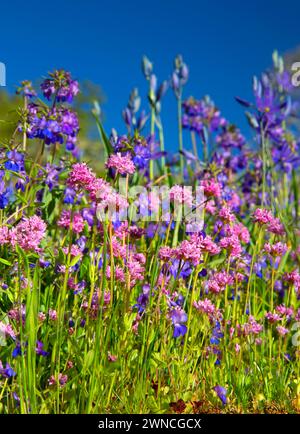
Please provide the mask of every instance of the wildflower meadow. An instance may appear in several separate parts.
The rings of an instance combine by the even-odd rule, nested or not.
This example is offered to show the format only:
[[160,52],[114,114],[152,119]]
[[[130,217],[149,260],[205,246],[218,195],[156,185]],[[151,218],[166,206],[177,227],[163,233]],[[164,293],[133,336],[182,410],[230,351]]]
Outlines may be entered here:
[[[253,98],[247,102],[241,94],[235,97],[250,126],[247,134],[230,122],[208,96],[186,94],[185,86],[189,78],[189,69],[181,55],[177,56],[166,80],[159,83],[152,63],[146,56],[141,61],[148,99],[142,101],[138,89],[133,90],[123,111],[123,131],[107,131],[97,100],[89,109],[98,133],[94,153],[98,169],[81,147],[79,136],[81,125],[74,105],[82,90],[70,71],[58,70],[52,72],[37,86],[26,80],[17,88],[20,104],[15,112],[10,138],[1,138],[0,163],[0,413],[80,414],[143,413],[298,413],[300,409],[300,187],[299,98],[296,73],[285,66],[282,58],[275,51],[271,68],[253,80]],[[170,92],[178,114],[173,123],[179,140],[173,152],[166,151],[163,118],[163,99]]]

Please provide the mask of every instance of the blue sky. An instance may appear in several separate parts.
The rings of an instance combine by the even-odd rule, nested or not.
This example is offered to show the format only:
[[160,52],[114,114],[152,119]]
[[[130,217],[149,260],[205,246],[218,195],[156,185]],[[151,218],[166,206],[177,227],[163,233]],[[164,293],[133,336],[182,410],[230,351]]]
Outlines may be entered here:
[[[146,54],[154,63],[155,72],[161,81],[171,75],[174,55],[181,53],[190,69],[190,78],[185,90],[185,96],[192,94],[197,98],[207,94],[211,96],[226,118],[240,125],[243,131],[246,126],[242,108],[233,100],[235,95],[251,99],[251,79],[254,74],[258,74],[270,65],[272,52],[275,48],[283,53],[300,45],[300,1],[254,0],[248,1],[154,0],[150,1],[92,0],[79,1],[73,0],[27,1],[15,0],[1,4],[1,19],[0,34],[1,38],[0,61],[6,64],[8,89],[12,91],[17,83],[24,79],[35,80],[55,68],[69,69],[78,80],[89,79],[101,86],[108,100],[103,107],[106,117],[105,126],[108,131],[114,126],[120,133],[125,132],[120,114],[127,101],[129,93],[134,86],[138,87],[146,102],[146,84],[141,72],[140,63],[142,55]],[[176,150],[177,144],[175,98],[170,90],[163,102],[162,118],[164,123],[167,148]]]

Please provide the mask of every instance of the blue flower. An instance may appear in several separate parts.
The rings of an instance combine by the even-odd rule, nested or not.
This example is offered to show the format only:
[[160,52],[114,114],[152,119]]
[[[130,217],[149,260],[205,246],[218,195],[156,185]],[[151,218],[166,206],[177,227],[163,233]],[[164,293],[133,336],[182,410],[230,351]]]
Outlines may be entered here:
[[18,343],[17,341],[16,346],[12,352],[12,357],[14,358],[18,356],[21,356],[22,354],[21,346],[19,342]]
[[37,341],[36,344],[37,345],[36,348],[36,354],[41,356],[45,357],[49,355],[49,352],[44,351],[43,349],[44,345],[41,341]]
[[24,169],[24,155],[20,153],[15,150],[11,150],[13,151],[8,151],[6,155],[8,159],[5,163],[4,165],[7,170],[10,170],[15,172],[19,172],[19,171]]
[[220,339],[224,337],[224,334],[219,330],[221,330],[221,326],[219,322],[217,321],[212,333],[212,336],[210,340],[210,343],[215,345],[219,345],[220,343]]
[[226,398],[227,392],[227,390],[223,387],[219,385],[218,385],[213,388],[220,400],[222,401],[223,405],[226,405],[227,401],[227,396]]
[[0,360],[0,374],[5,378],[10,378],[15,376],[16,374],[16,373],[9,364],[10,363],[6,363],[6,367],[4,369],[2,363]]
[[176,338],[180,336],[184,336],[185,335],[187,331],[187,327],[183,324],[187,321],[187,316],[185,312],[182,308],[178,306],[177,308],[172,309],[169,315],[171,319],[174,326],[174,328],[173,337]]

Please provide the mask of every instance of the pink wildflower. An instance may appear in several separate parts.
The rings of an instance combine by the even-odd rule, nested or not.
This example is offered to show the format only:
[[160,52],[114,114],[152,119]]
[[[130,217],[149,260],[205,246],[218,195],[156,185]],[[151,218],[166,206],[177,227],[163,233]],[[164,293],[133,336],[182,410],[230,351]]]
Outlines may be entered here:
[[268,253],[273,256],[280,256],[284,255],[288,248],[286,244],[281,242],[278,242],[272,245],[269,243],[265,243],[264,248],[264,250]]
[[216,306],[208,299],[206,298],[203,300],[199,300],[198,302],[194,301],[193,306],[198,310],[206,314],[210,317],[213,317],[217,311],[217,310]]
[[48,313],[50,320],[54,321],[57,320],[57,314],[56,310],[50,308],[48,312]]
[[80,188],[86,188],[92,184],[95,179],[95,175],[93,174],[91,170],[86,164],[87,163],[77,163],[73,165],[67,181],[67,184],[71,187],[78,190]]
[[171,188],[170,193],[170,199],[179,204],[183,204],[187,206],[191,206],[192,204],[192,193],[191,188],[185,187],[186,186],[183,187],[179,185],[175,185]]
[[[70,255],[74,257],[80,256],[80,257],[82,256],[82,252],[78,246],[74,244],[72,244],[70,250]],[[68,255],[69,251],[69,247],[65,247],[62,249],[65,254]]]
[[280,336],[285,336],[289,331],[289,330],[282,326],[277,326],[276,329]]
[[123,155],[122,156],[120,152],[116,154],[112,154],[106,163],[106,167],[109,168],[115,169],[116,171],[122,175],[129,174],[133,174],[135,171],[135,166],[129,154]]
[[276,308],[276,310],[279,314],[287,317],[288,319],[292,317],[294,313],[294,311],[292,307],[286,307],[283,303],[282,305],[278,305]]
[[[73,231],[76,233],[80,233],[84,230],[85,222],[83,218],[79,212],[74,212],[72,217],[71,210],[63,210],[57,223],[60,227],[68,228],[71,226]],[[71,218],[72,218],[72,222],[71,223]]]
[[13,246],[17,244],[23,249],[27,251],[30,250],[39,250],[38,246],[45,235],[46,229],[46,225],[44,221],[39,217],[35,215],[31,217],[23,219],[15,228],[11,229],[10,234],[10,239]]
[[202,256],[201,254],[201,250],[194,245],[196,244],[192,242],[187,240],[185,240],[181,242],[181,244],[177,247],[175,255],[177,259],[190,262],[194,265],[198,265],[200,261]]
[[230,236],[234,235],[238,237],[240,241],[245,243],[249,243],[250,239],[250,235],[248,229],[241,223],[237,223],[232,226],[228,225],[225,226],[225,232],[226,236]]
[[228,251],[232,257],[239,257],[242,252],[242,247],[240,243],[239,239],[236,235],[232,235],[232,236],[222,238],[220,241],[219,245],[223,248],[227,250],[229,250]]
[[260,333],[263,329],[263,326],[256,321],[254,317],[250,315],[249,317],[249,321],[243,325],[243,332],[246,336],[251,334],[256,335]]
[[277,235],[283,235],[285,232],[284,227],[278,218],[273,218],[270,222],[267,228],[268,231]]
[[274,323],[278,321],[281,321],[282,319],[277,313],[267,312],[265,315],[266,319],[271,323]]
[[231,285],[235,282],[232,276],[226,272],[222,271],[224,272],[219,272],[214,274],[211,279],[209,279],[207,283],[208,287],[209,290],[214,293],[219,293],[222,291],[224,291],[227,285]]
[[205,205],[205,211],[209,214],[213,215],[215,214],[217,209],[213,200],[208,201]]
[[170,260],[170,259],[174,257],[175,253],[174,249],[170,248],[172,247],[165,246],[160,248],[158,256],[161,260],[166,262]]
[[1,226],[0,229],[0,245],[6,244],[10,243],[10,237],[9,230],[7,226]]
[[258,223],[262,225],[270,223],[273,219],[273,215],[272,215],[271,211],[264,209],[257,208],[254,213],[253,215],[253,219],[255,223]]
[[234,215],[228,207],[224,206],[224,208],[223,206],[219,212],[219,217],[223,222],[228,223],[233,222],[235,220],[235,216]]
[[221,195],[221,186],[216,180],[212,179],[209,180],[207,179],[200,181],[200,186],[202,186],[206,197],[220,197]]
[[[59,373],[58,376],[58,383],[60,387],[64,387],[68,379],[68,376],[61,373]],[[48,382],[50,386],[56,385],[57,383],[56,379],[54,375],[53,375],[49,378]]]
[[[117,266],[114,269],[114,273],[116,281],[125,282],[125,275],[124,271],[121,267]],[[111,277],[111,268],[112,267],[108,266],[106,268],[106,276],[109,280]]]

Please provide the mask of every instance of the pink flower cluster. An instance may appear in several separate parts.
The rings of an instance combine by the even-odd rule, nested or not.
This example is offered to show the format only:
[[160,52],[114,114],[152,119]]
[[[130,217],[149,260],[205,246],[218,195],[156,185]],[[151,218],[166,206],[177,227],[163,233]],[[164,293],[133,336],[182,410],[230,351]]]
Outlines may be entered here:
[[288,247],[285,243],[279,242],[276,243],[272,245],[269,243],[265,243],[264,248],[264,250],[272,256],[276,257],[277,256],[281,256],[285,254],[288,249]]
[[284,273],[283,278],[283,280],[295,286],[296,291],[298,292],[300,288],[300,275],[298,271],[296,270],[291,271],[293,272],[288,273]]
[[265,315],[266,319],[271,323],[274,323],[282,320],[282,318],[279,314],[270,312],[267,312]]
[[222,291],[224,291],[227,285],[231,285],[234,283],[234,279],[231,275],[224,271],[223,272],[219,272],[214,274],[213,277],[208,280],[207,285],[208,289],[212,292],[217,294],[221,292]]
[[276,329],[280,336],[285,336],[289,331],[289,330],[282,326],[277,326]]
[[11,229],[3,225],[0,229],[0,244],[10,244],[13,246],[18,245],[26,251],[33,250],[39,250],[39,245],[41,241],[45,235],[46,231],[46,224],[40,217],[36,215],[28,218],[23,218],[17,225]]
[[226,223],[230,223],[234,221],[235,219],[235,217],[230,208],[226,206],[224,206],[220,209],[219,213],[219,217],[222,221]]
[[135,285],[136,284],[138,280],[141,281],[145,280],[144,279],[145,271],[144,265],[146,260],[143,254],[135,254],[129,259],[127,263],[127,267],[130,277],[130,283],[131,287]]
[[90,194],[90,198],[98,203],[98,209],[104,209],[108,208],[117,210],[118,209],[123,209],[129,207],[126,199],[115,191],[110,184],[101,178],[97,178],[88,167],[85,163],[77,163],[73,165],[67,181],[68,185],[78,191],[83,189],[87,190]]
[[199,300],[198,302],[194,301],[193,304],[194,307],[201,312],[202,312],[206,314],[211,318],[215,317],[218,311],[218,310],[216,307],[209,299],[205,298],[204,300]]
[[242,326],[242,330],[245,336],[252,335],[250,334],[257,335],[263,330],[263,326],[257,322],[253,316],[251,314],[249,317],[249,321]]
[[178,247],[174,248],[167,247],[161,247],[159,251],[159,257],[161,260],[166,262],[170,260],[175,258],[184,261],[190,262],[195,266],[199,264],[202,257],[203,253],[208,253],[212,255],[216,255],[220,252],[220,248],[212,240],[210,236],[203,237],[202,235],[194,234],[190,238],[190,240],[185,240],[180,243]]
[[110,168],[115,169],[118,173],[122,175],[129,174],[133,174],[135,171],[135,166],[129,154],[123,155],[122,156],[121,153],[113,154],[112,154],[106,163],[106,167],[110,169]]
[[238,237],[239,240],[244,243],[249,243],[250,239],[250,235],[248,229],[241,223],[237,223],[233,225],[232,226],[228,225],[225,226],[224,229],[226,236],[234,236]]
[[257,223],[261,225],[267,225],[267,230],[272,233],[279,235],[283,235],[285,231],[283,226],[279,219],[274,217],[271,211],[265,209],[257,208],[254,213],[253,215],[253,219],[255,223]]
[[276,311],[283,316],[287,317],[287,319],[289,319],[293,317],[294,311],[292,307],[286,307],[283,303],[282,305],[278,305],[276,308]]
[[74,212],[73,215],[72,215],[70,210],[63,210],[59,219],[57,223],[60,227],[68,228],[71,226],[73,231],[78,234],[82,232],[84,228],[85,224],[85,222],[83,218],[79,212]]
[[227,250],[229,254],[233,257],[239,257],[242,252],[242,247],[239,238],[235,235],[230,235],[232,236],[225,237],[220,240],[220,246],[226,250]]
[[[114,274],[115,280],[121,282],[125,282],[125,275],[124,271],[121,267],[117,266],[115,267],[114,268]],[[109,266],[107,266],[106,271],[106,275],[107,279],[110,279],[112,277],[111,272],[111,267]]]
[[95,176],[90,169],[86,164],[87,163],[77,163],[72,166],[72,169],[69,174],[68,181],[67,180],[68,185],[76,190],[83,189],[88,189],[88,185],[89,186],[94,183],[95,177]]
[[206,197],[215,197],[217,198],[221,196],[221,185],[216,180],[212,178],[213,179],[205,179],[200,182],[200,185],[203,189],[204,193]]
[[183,204],[187,206],[191,206],[192,204],[192,192],[190,188],[185,187],[178,185],[174,185],[170,190],[170,199],[174,201],[175,203],[179,204]]

